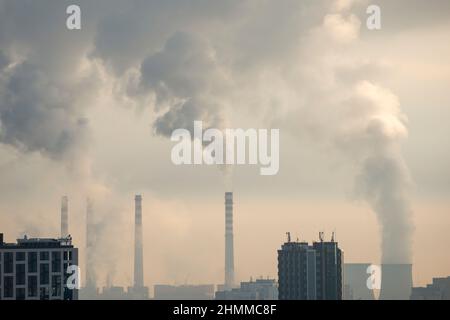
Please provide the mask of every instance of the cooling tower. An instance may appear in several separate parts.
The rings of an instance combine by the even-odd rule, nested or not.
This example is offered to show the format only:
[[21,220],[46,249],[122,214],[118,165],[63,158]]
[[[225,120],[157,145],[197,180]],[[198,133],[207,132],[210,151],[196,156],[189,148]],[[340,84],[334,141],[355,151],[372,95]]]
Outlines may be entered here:
[[369,289],[367,285],[367,281],[370,275],[367,271],[371,264],[361,263],[348,263],[344,265],[344,285],[349,286],[352,296],[352,300],[374,300],[375,298],[373,290]]
[[143,259],[142,226],[142,195],[136,195],[135,198],[135,245],[134,268],[134,288],[143,288]]
[[381,285],[380,300],[409,300],[412,288],[412,264],[383,264],[381,278],[382,276]]
[[233,192],[226,192],[225,195],[225,289],[229,290],[234,287],[234,251],[233,228]]
[[68,198],[67,196],[63,196],[61,199],[61,238],[65,238],[69,235],[68,226]]

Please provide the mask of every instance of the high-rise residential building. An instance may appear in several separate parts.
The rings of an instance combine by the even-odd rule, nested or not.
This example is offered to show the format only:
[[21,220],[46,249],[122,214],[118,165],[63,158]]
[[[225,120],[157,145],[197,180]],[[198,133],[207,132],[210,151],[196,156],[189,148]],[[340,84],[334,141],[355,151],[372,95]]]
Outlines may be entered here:
[[38,238],[28,239],[26,236],[22,239],[18,239],[16,243],[5,243],[3,240],[3,234],[0,234],[0,299],[7,300],[76,300],[78,297],[78,290],[66,287],[71,274],[68,273],[68,267],[72,265],[78,266],[78,249],[73,246],[70,237],[57,239],[52,239]]
[[322,241],[314,242],[312,247],[316,253],[316,296],[317,300],[342,300],[343,293],[342,289],[343,285],[343,252],[338,248],[338,244],[333,240],[328,242]]
[[321,242],[314,242],[311,246],[306,242],[292,242],[288,232],[288,241],[284,243],[278,253],[279,300],[342,300],[342,278],[343,252],[339,249],[338,244],[333,238],[330,242],[323,241],[323,234],[320,234]]

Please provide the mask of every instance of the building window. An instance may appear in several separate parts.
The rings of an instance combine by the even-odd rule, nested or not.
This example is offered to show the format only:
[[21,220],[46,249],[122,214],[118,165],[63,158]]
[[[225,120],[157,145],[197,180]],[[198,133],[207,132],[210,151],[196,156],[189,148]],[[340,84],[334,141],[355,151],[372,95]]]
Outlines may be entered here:
[[25,288],[16,288],[16,300],[25,300]]
[[13,253],[11,252],[5,252],[4,255],[4,273],[13,273],[13,266],[14,262]]
[[41,287],[40,290],[40,300],[49,300],[49,292],[48,287]]
[[16,261],[24,261],[25,259],[25,252],[16,252]]
[[64,287],[64,300],[72,300],[73,298],[73,290],[70,289],[66,287]]
[[28,272],[31,273],[37,272],[37,252],[29,252],[28,255]]
[[45,263],[46,264],[40,264],[40,284],[43,285],[48,285],[49,283],[49,264]]
[[61,272],[61,252],[55,251],[57,252],[52,252],[52,272]]
[[37,276],[29,276],[28,279],[28,297],[37,297]]
[[47,261],[49,260],[49,252],[43,251],[44,252],[40,252],[40,260]]
[[5,276],[4,279],[4,287],[3,289],[5,298],[13,298],[13,297],[14,291],[13,293],[14,286],[13,277],[11,276]]
[[16,264],[16,285],[25,285],[25,264]]
[[52,297],[56,297],[61,296],[61,276],[59,275],[55,275],[53,276],[52,277]]

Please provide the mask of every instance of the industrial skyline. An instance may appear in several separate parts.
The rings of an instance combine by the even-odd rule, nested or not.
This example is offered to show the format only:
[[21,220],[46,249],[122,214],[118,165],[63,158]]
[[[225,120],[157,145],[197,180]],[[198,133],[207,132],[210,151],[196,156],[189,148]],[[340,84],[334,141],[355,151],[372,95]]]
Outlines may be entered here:
[[[230,300],[255,299],[308,300],[375,299],[375,291],[368,287],[370,277],[369,264],[344,263],[344,254],[335,241],[335,232],[332,233],[330,242],[324,241],[324,232],[319,232],[319,241],[309,246],[307,242],[291,241],[291,232],[287,232],[287,240],[278,251],[278,283],[274,280],[242,282],[240,289],[236,284],[234,274],[233,209],[233,192],[225,192],[225,245],[224,284],[217,285],[216,299]],[[149,299],[149,291],[144,282],[142,212],[142,195],[135,195],[134,200],[134,263],[133,282],[126,292],[109,281],[100,293],[97,284],[93,257],[96,251],[93,200],[89,197],[86,202],[86,246],[85,250],[86,260],[86,277],[83,283],[80,298],[87,299]],[[412,273],[412,265],[394,264],[382,264],[382,272],[381,291],[380,300],[402,299],[409,299],[413,288]],[[215,289],[213,285],[175,287],[155,284],[155,298],[167,299],[171,296],[187,299],[190,292],[194,299],[213,298],[210,292]],[[64,195],[61,199],[61,239],[69,237],[68,197]],[[273,294],[271,290],[277,290]],[[147,271],[152,272],[150,267]]]
[[[237,296],[266,295],[254,290],[271,290],[271,281],[241,285],[252,277],[277,278],[277,253],[288,230],[294,243],[317,241],[317,234],[324,231],[328,241],[333,233],[356,275],[343,285],[343,296],[366,297],[371,295],[353,283],[362,277],[363,265],[376,266],[387,275],[381,285],[389,287],[393,279],[402,279],[397,295],[406,296],[412,284],[418,296],[438,296],[450,269],[450,256],[445,253],[450,242],[450,143],[450,94],[450,2],[446,0],[267,0],[202,0],[180,1],[154,0],[77,0],[72,3],[55,0],[0,0],[0,225],[7,244],[27,236],[35,238],[57,238],[71,235],[80,251],[79,261],[88,294],[109,287],[111,296],[129,288],[138,296],[159,283],[177,294],[194,289],[209,296],[209,287],[179,288],[184,285],[216,284],[233,290]],[[391,289],[375,295],[388,298],[395,288]]]
[[[291,233],[287,232],[287,240],[278,251],[278,281],[267,278],[248,282],[240,282],[240,287],[236,285],[234,274],[233,211],[233,192],[225,192],[225,245],[224,284],[214,285],[187,285],[177,286],[154,284],[154,298],[163,300],[170,299],[198,300],[207,299],[232,300],[372,300],[376,298],[375,289],[368,285],[376,282],[375,276],[380,278],[380,300],[397,300],[446,298],[450,289],[447,279],[433,279],[433,284],[423,288],[413,288],[412,271],[412,264],[382,264],[380,274],[370,273],[373,268],[370,264],[344,263],[344,253],[335,240],[335,231],[331,235],[331,241],[325,241],[323,232],[319,232],[319,240],[309,244],[303,241],[292,241]],[[55,271],[63,272],[61,268],[63,252],[52,251],[51,258],[45,258],[40,252],[39,276],[37,279],[41,286],[45,284],[47,292],[29,286],[29,278],[34,277],[33,270],[27,269],[31,276],[16,274],[18,267],[11,268],[9,261],[16,261],[20,264],[22,260],[19,255],[8,257],[18,249],[43,250],[47,248],[75,248],[73,254],[64,253],[64,260],[74,258],[70,263],[78,266],[78,248],[73,247],[71,234],[64,235],[69,231],[68,196],[61,197],[61,236],[57,239],[30,239],[25,235],[23,239],[18,239],[17,245],[4,242],[4,234],[0,234],[0,270],[4,277],[0,292],[4,299],[73,299],[126,299],[141,300],[150,298],[148,287],[144,284],[142,202],[142,195],[135,195],[134,200],[134,263],[133,284],[126,290],[110,282],[100,291],[96,281],[94,260],[96,245],[93,200],[88,197],[86,204],[86,278],[79,293],[69,294],[61,278],[55,283]],[[52,267],[52,280],[45,280],[45,276],[42,272],[42,263],[50,263]],[[30,267],[32,252],[22,261]],[[64,261],[64,270],[70,265]],[[150,267],[146,272],[152,272]],[[17,283],[17,289],[12,283]],[[21,282],[21,278],[28,279]],[[65,274],[64,281],[68,278]]]

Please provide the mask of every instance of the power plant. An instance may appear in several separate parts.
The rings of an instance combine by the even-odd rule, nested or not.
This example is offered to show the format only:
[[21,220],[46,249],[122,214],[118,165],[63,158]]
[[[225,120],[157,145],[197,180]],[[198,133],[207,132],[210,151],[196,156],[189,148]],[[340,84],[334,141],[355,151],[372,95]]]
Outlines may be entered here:
[[225,277],[224,290],[231,290],[234,286],[235,281],[234,266],[234,250],[233,227],[233,192],[226,192],[225,195]]
[[412,264],[382,264],[381,269],[381,283],[380,300],[409,300],[411,295],[413,279],[412,281]]

